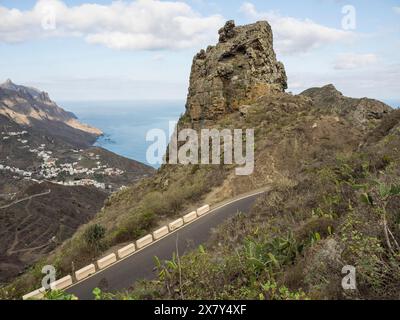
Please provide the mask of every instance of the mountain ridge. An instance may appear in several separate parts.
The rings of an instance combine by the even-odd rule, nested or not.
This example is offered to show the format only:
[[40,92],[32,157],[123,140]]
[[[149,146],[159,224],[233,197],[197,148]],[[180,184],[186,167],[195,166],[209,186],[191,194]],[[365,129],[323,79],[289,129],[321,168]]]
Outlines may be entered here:
[[[199,248],[193,248],[188,240],[186,254],[172,256],[170,261],[155,263],[154,279],[135,283],[123,293],[96,293],[102,299],[245,299],[280,300],[319,299],[398,299],[400,279],[399,249],[400,145],[400,112],[374,99],[356,99],[343,96],[333,85],[309,89],[298,95],[285,92],[284,70],[274,58],[272,31],[267,21],[238,27],[231,20],[221,30],[218,46],[202,51],[194,57],[190,78],[186,112],[179,120],[177,129],[253,129],[255,142],[254,174],[247,176],[236,176],[235,165],[181,165],[165,164],[155,174],[111,195],[98,215],[76,232],[72,238],[45,258],[42,264],[54,264],[61,277],[89,264],[95,259],[143,236],[205,203],[212,205],[239,195],[268,186],[270,190],[258,200],[249,215],[238,214],[210,233],[209,241]],[[29,271],[10,285],[20,296],[40,287],[41,277]],[[343,266],[354,266],[357,271],[357,290],[342,290]],[[87,241],[86,234],[95,229],[104,230],[104,235],[94,243]],[[265,71],[267,78],[260,79],[256,69]],[[107,285],[100,281],[96,286],[105,290]],[[246,34],[250,34],[252,41],[243,43]]]
[[11,80],[7,80],[6,82],[0,85],[0,114],[6,117],[10,120],[22,126],[32,127],[36,126],[45,131],[49,131],[49,134],[55,134],[46,127],[62,126],[60,135],[64,134],[66,136],[75,134],[78,138],[73,139],[71,136],[70,141],[75,144],[82,144],[91,145],[99,136],[103,134],[99,129],[93,128],[85,124],[80,123],[74,114],[63,109],[50,99],[48,93],[32,88],[14,84]]

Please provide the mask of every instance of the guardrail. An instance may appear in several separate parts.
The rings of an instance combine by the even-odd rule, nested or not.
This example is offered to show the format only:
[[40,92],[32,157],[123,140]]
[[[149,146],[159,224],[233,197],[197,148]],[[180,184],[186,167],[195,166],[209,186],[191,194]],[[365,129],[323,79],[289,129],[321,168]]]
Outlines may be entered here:
[[[75,279],[70,274],[54,282],[50,286],[51,290],[62,290],[67,288],[75,283],[83,280],[94,274],[98,271],[105,269],[121,260],[125,259],[130,256],[136,253],[137,251],[145,248],[154,242],[160,240],[169,234],[178,230],[184,226],[191,223],[200,218],[210,211],[210,205],[205,205],[185,215],[181,218],[174,221],[150,234],[147,235],[136,241],[136,243],[131,243],[120,249],[115,253],[110,254],[96,261],[96,264],[91,264],[82,268],[75,272]],[[43,288],[38,289],[23,296],[23,300],[34,299],[42,299],[47,289]]]
[[180,228],[184,225],[184,222],[182,218],[181,218],[177,220],[176,220],[168,225],[169,231],[172,232]]
[[50,286],[52,290],[62,290],[68,287],[73,284],[73,280],[71,276],[69,275],[68,275],[52,283],[51,284]]
[[122,259],[130,255],[135,252],[136,248],[134,243],[132,243],[118,250],[117,253],[118,259]]
[[154,232],[153,233],[153,239],[156,240],[160,239],[169,233],[169,230],[167,226],[165,226],[159,229]]
[[23,296],[23,300],[34,299],[41,299],[43,298],[46,291],[46,289],[42,287],[43,288],[38,289]]
[[197,215],[196,211],[194,211],[184,216],[183,219],[184,223],[186,224],[195,220],[196,218],[197,220]]
[[75,276],[77,280],[78,281],[82,280],[95,273],[96,273],[96,269],[94,264],[91,264],[75,272]]
[[100,270],[105,268],[114,263],[117,261],[117,257],[115,253],[113,253],[97,261],[97,265]]

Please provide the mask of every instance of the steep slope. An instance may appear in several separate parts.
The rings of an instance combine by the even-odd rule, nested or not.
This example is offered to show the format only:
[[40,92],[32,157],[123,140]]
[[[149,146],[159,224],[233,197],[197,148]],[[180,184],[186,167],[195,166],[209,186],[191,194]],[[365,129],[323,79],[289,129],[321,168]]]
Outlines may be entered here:
[[73,114],[66,111],[50,100],[47,94],[36,89],[15,85],[10,80],[0,86],[0,239],[1,245],[0,264],[0,283],[9,281],[45,256],[75,233],[79,226],[88,222],[100,211],[106,199],[112,192],[152,174],[154,169],[136,161],[124,158],[106,150],[90,146],[102,132],[80,123]]
[[16,192],[10,194],[10,189],[3,193],[0,203],[7,203],[7,205],[0,205],[0,249],[0,283],[5,282],[24,272],[27,268],[40,259],[66,240],[71,237],[79,226],[90,221],[101,208],[104,201],[107,197],[106,192],[94,187],[66,187],[45,182],[40,184],[32,182],[19,182],[13,185]]
[[[111,196],[102,210],[89,225],[79,229],[73,238],[47,258],[42,264],[55,264],[60,276],[71,272],[71,263],[80,268],[111,247],[136,239],[169,220],[206,202],[211,204],[265,186],[273,187],[259,202],[250,216],[240,215],[217,230],[208,244],[199,250],[181,257],[181,268],[174,268],[178,262],[159,265],[160,279],[134,284],[130,294],[105,295],[104,299],[126,297],[140,299],[153,298],[250,299],[347,298],[394,297],[399,280],[398,253],[391,252],[400,240],[395,194],[400,175],[398,146],[400,146],[398,112],[376,100],[346,98],[332,86],[314,88],[299,95],[285,94],[286,78],[283,65],[276,61],[269,24],[265,22],[239,27],[229,21],[220,32],[219,44],[196,55],[193,62],[186,112],[179,122],[178,129],[255,129],[255,172],[248,176],[236,176],[235,165],[164,165],[155,175]],[[341,288],[341,269],[346,264],[354,265],[360,272],[360,291],[344,293]],[[97,244],[98,252],[94,254],[84,236],[91,224],[106,228],[105,236]],[[15,292],[25,293],[37,286],[40,278],[31,271],[14,283]],[[380,189],[389,190],[384,199],[378,194]],[[387,210],[386,225],[384,229],[382,210]],[[390,230],[394,236],[387,241],[385,231]],[[380,188],[373,180],[378,180],[384,187]]]
[[60,108],[56,103],[51,100],[46,92],[42,92],[36,89],[17,85],[12,82],[8,79],[5,83],[0,85],[0,116],[4,116],[11,122],[17,123],[19,125],[48,135],[77,147],[89,147],[102,133],[100,130],[81,123],[77,119],[75,115]]
[[[160,279],[135,284],[130,294],[104,295],[104,299],[123,298],[146,299],[261,299],[299,299],[310,298],[343,299],[398,298],[400,283],[399,245],[400,239],[398,198],[400,193],[400,169],[399,146],[400,113],[381,102],[368,98],[356,99],[345,97],[332,85],[310,89],[296,96],[278,91],[263,92],[250,103],[227,109],[215,108],[211,102],[196,106],[194,113],[191,107],[192,92],[197,90],[197,70],[193,66],[186,115],[179,121],[179,128],[255,128],[255,172],[247,177],[235,176],[230,166],[208,169],[223,176],[224,180],[219,183],[207,182],[212,189],[205,198],[207,202],[229,197],[269,184],[273,189],[259,200],[250,216],[240,215],[217,230],[206,247],[180,258],[180,268],[174,268],[177,262],[159,265]],[[202,170],[194,166],[191,170],[166,166],[156,176],[161,186],[181,173],[187,181],[194,179],[193,171]],[[357,271],[357,290],[342,290],[342,271],[344,265],[354,266]],[[120,199],[115,198],[110,208],[124,205]],[[202,74],[212,74],[214,65]]]
[[[174,268],[174,263],[159,266],[158,271],[165,277],[135,285],[135,289],[128,294],[104,295],[105,299],[125,298],[146,299],[252,299],[284,300],[305,299],[399,299],[400,279],[399,241],[400,237],[400,166],[399,147],[400,111],[396,110],[385,116],[380,124],[361,139],[364,145],[350,152],[336,154],[336,156],[306,167],[307,171],[287,179],[274,179],[273,189],[260,199],[249,216],[241,215],[227,222],[216,231],[213,237],[202,249],[180,258],[180,268]],[[344,266],[353,266],[356,271],[356,289],[345,290],[342,286]]]

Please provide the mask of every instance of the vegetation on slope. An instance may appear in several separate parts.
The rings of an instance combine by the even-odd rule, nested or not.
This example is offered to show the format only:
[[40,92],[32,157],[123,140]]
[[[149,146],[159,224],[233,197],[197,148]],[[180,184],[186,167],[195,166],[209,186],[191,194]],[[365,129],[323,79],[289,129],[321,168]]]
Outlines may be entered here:
[[168,171],[165,169],[158,172],[155,177],[146,179],[131,187],[112,195],[105,203],[103,208],[92,221],[80,228],[72,239],[68,240],[45,259],[43,259],[23,275],[10,284],[0,289],[0,295],[4,298],[18,298],[30,290],[40,287],[42,276],[41,270],[44,265],[53,265],[57,270],[57,279],[92,262],[101,255],[114,246],[120,246],[129,241],[134,241],[151,231],[164,222],[170,220],[188,210],[195,208],[201,203],[202,196],[224,180],[225,172],[224,168],[209,166],[202,167],[198,166],[185,167],[179,166]]
[[[296,181],[278,180],[271,191],[260,199],[250,215],[240,215],[221,226],[207,245],[185,256],[164,263],[156,261],[160,275],[156,280],[137,283],[132,291],[118,295],[102,294],[102,299],[293,299],[398,299],[400,287],[400,181],[399,126],[392,128],[389,117],[367,139],[363,148],[355,153],[337,155],[333,160],[315,167],[302,178]],[[357,290],[342,290],[342,269],[346,264],[356,267]],[[387,129],[389,124],[391,131],[376,143],[377,136]]]
[[[41,265],[55,264],[59,277],[85,265],[112,247],[136,239],[176,216],[205,202],[214,202],[268,185],[273,186],[272,190],[260,201],[249,216],[239,216],[221,227],[207,246],[181,258],[179,268],[176,261],[159,262],[160,277],[157,281],[137,284],[132,292],[116,297],[129,298],[263,298],[267,299],[338,298],[346,294],[340,289],[342,267],[346,264],[357,266],[359,286],[356,294],[364,298],[394,296],[388,283],[399,284],[398,255],[395,241],[399,242],[398,209],[391,209],[396,202],[396,187],[399,183],[399,112],[392,111],[383,119],[375,118],[361,126],[354,123],[354,117],[349,118],[330,108],[323,109],[313,103],[312,99],[304,95],[279,94],[262,97],[244,110],[227,115],[219,120],[193,124],[187,116],[181,117],[179,128],[255,128],[255,173],[249,176],[235,176],[232,165],[209,166],[197,165],[181,166],[165,165],[154,176],[111,196],[102,210],[91,223],[80,229],[74,237],[31,271],[3,290],[3,296],[17,297],[37,287],[41,278]],[[94,224],[102,227],[106,233],[96,241],[96,251],[85,235]],[[382,224],[385,220],[391,233],[390,250]],[[380,190],[390,190],[389,195],[379,194]],[[102,298],[116,298],[109,295],[97,294]]]

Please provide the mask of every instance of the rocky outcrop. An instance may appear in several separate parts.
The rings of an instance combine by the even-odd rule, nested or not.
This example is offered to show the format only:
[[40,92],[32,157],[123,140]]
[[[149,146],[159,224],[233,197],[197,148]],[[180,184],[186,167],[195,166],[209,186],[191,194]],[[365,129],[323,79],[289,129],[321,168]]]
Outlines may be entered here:
[[41,91],[37,89],[20,85],[15,84],[11,79],[7,79],[4,83],[0,84],[0,88],[3,89],[12,90],[10,91],[20,92],[25,95],[29,94],[32,98],[37,98],[41,93]]
[[380,101],[367,98],[360,98],[362,99],[346,97],[331,84],[318,88],[310,88],[301,93],[302,96],[306,96],[312,99],[314,106],[322,110],[327,110],[332,111],[350,120],[355,125],[366,129],[370,128],[374,123],[378,123],[384,116],[392,111],[391,107]]
[[283,64],[277,61],[273,46],[273,37],[271,27],[265,20],[249,25],[236,27],[234,21],[228,21],[223,28],[219,30],[219,43],[215,46],[209,46],[206,50],[202,50],[194,57],[190,79],[190,84],[186,107],[187,113],[193,121],[208,119],[217,119],[224,115],[238,110],[243,105],[251,104],[258,97],[276,92],[283,92],[287,87],[287,78]]

